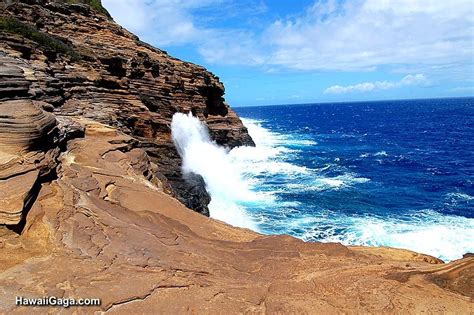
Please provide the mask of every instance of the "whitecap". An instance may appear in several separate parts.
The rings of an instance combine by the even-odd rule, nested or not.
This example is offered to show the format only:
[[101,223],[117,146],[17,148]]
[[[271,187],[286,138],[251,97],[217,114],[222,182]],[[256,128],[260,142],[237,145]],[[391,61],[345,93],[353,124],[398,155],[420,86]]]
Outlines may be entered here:
[[387,152],[385,151],[380,151],[378,152],[377,152],[373,155],[376,156],[381,156],[385,157],[388,156]]
[[306,178],[306,179],[297,183],[292,183],[286,184],[286,188],[291,192],[316,191],[332,190],[336,190],[350,187],[356,184],[362,184],[371,180],[368,178],[362,177],[358,177],[352,173],[346,173],[340,176],[330,177],[318,177],[310,179]]
[[317,142],[317,141],[312,140],[300,139],[289,139],[286,144],[292,146],[290,145],[299,146],[311,146],[319,144]]
[[454,199],[464,201],[470,201],[474,200],[474,196],[473,196],[463,193],[455,192],[457,193],[448,193],[447,196],[448,197],[452,199]]
[[344,185],[344,181],[340,179],[334,178],[322,178],[318,180],[324,185],[327,185],[331,187],[340,187]]
[[298,137],[290,135],[285,135],[274,132],[262,126],[265,121],[261,120],[245,118],[241,118],[242,122],[247,128],[249,133],[252,137],[257,147],[261,146],[268,147],[283,146],[281,145],[290,146],[312,146],[317,145],[317,141],[310,139],[306,139],[304,136],[300,135]]
[[317,240],[327,242],[339,242],[346,245],[385,246],[410,249],[417,252],[431,255],[447,261],[461,258],[463,254],[474,251],[474,219],[457,216],[442,215],[432,210],[427,210],[407,218],[352,217],[341,215],[329,220],[313,220],[313,226],[300,236],[303,240]]

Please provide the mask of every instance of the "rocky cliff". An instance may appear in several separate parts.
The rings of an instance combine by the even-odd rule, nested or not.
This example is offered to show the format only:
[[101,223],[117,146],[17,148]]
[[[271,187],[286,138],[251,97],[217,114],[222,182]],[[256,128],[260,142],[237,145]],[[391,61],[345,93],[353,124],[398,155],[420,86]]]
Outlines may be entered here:
[[[64,312],[151,313],[418,313],[470,313],[473,306],[474,257],[469,257],[447,264],[432,257],[403,250],[384,248],[347,247],[337,244],[306,243],[288,236],[263,236],[247,230],[235,228],[193,212],[190,208],[206,214],[209,197],[199,176],[185,182],[180,173],[180,159],[170,137],[170,119],[175,112],[192,112],[205,122],[216,142],[230,147],[253,143],[241,121],[224,101],[224,87],[216,77],[201,67],[178,60],[146,44],[113,22],[97,0],[48,2],[40,0],[3,2],[0,20],[0,313]],[[50,296],[83,298],[98,297],[103,301],[100,306],[64,309],[39,307],[15,307],[15,296],[36,297]]]
[[[208,214],[209,197],[199,176],[187,181],[183,180],[180,170],[180,159],[170,137],[170,120],[175,112],[192,112],[206,122],[212,136],[218,143],[231,147],[245,144],[252,145],[252,140],[240,120],[224,100],[224,87],[217,77],[199,66],[179,60],[145,43],[115,23],[108,15],[85,4],[66,4],[38,0],[12,3],[3,9],[0,22],[0,59],[1,71],[0,99],[4,101],[16,100],[3,105],[8,111],[21,107],[27,117],[8,112],[3,123],[14,128],[23,128],[21,124],[34,123],[37,130],[22,130],[22,143],[9,136],[13,131],[6,128],[0,131],[1,143],[17,144],[26,150],[26,142],[37,143],[37,137],[47,133],[53,124],[51,118],[84,117],[112,126],[134,138],[136,147],[144,148],[157,168],[155,172],[166,183],[167,191],[189,207],[204,214]],[[94,1],[62,1],[67,2],[98,2]]]

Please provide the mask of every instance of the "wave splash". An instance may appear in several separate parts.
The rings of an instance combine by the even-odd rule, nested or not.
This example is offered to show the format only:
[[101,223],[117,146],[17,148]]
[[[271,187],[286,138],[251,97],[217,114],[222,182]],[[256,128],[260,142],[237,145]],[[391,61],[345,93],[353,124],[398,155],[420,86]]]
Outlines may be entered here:
[[256,229],[256,225],[239,203],[253,201],[258,197],[251,191],[250,186],[242,177],[239,171],[234,167],[228,151],[224,148],[219,146],[211,140],[206,126],[197,118],[190,114],[177,113],[173,115],[171,127],[173,140],[182,159],[182,170],[185,177],[191,173],[198,174],[202,176],[206,184],[206,189],[211,197],[211,202],[209,206],[211,217],[245,228]]
[[[202,176],[206,184],[206,189],[212,198],[209,206],[210,216],[233,225],[267,233],[273,232],[263,227],[261,223],[272,224],[268,214],[273,211],[285,212],[287,207],[295,207],[301,204],[296,201],[285,201],[278,195],[287,193],[292,190],[296,192],[311,189],[319,190],[332,189],[339,189],[368,181],[368,178],[359,178],[349,173],[340,176],[326,177],[317,174],[317,170],[286,162],[290,157],[298,153],[301,148],[318,144],[314,140],[297,138],[273,132],[263,127],[261,121],[243,118],[242,120],[256,144],[255,147],[242,146],[229,150],[216,144],[211,139],[205,124],[191,114],[176,113],[173,117],[171,127],[173,140],[182,159],[182,170],[184,176],[194,173]],[[278,178],[278,183],[268,180]],[[300,184],[291,184],[295,182]]]

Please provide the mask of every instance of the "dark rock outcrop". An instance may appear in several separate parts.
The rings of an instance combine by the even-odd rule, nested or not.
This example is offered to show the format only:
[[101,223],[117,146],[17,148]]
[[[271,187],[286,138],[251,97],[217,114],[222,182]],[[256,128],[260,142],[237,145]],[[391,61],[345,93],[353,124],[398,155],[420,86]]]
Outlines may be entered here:
[[[0,75],[2,79],[0,86],[0,100],[21,99],[24,105],[35,102],[45,110],[51,112],[57,117],[83,117],[112,126],[134,138],[136,147],[144,148],[156,165],[156,176],[166,180],[167,192],[198,212],[208,215],[209,196],[204,187],[203,180],[198,175],[191,181],[185,181],[181,175],[180,160],[171,138],[170,121],[175,112],[192,112],[208,125],[211,135],[217,143],[227,146],[254,145],[252,140],[238,117],[224,101],[224,87],[217,77],[199,66],[173,58],[165,52],[142,42],[135,36],[118,25],[102,10],[95,6],[100,1],[58,1],[52,2],[37,0],[13,2],[2,10],[0,18]],[[87,4],[98,2],[91,9]],[[77,4],[66,4],[58,2],[73,2]]]

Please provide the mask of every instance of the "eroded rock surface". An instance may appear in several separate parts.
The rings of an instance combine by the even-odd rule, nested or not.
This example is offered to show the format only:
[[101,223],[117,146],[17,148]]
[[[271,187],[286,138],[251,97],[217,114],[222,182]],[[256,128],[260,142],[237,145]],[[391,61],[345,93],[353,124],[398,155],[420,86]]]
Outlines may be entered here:
[[0,77],[2,81],[0,95],[9,98],[0,102],[0,224],[19,224],[22,219],[24,210],[35,195],[39,181],[50,174],[56,166],[55,160],[59,154],[59,147],[60,138],[54,115],[43,110],[37,101],[21,97],[28,91],[30,83],[26,80],[24,72],[21,67],[22,63],[11,57],[0,54]]
[[288,236],[263,236],[247,230],[235,228],[193,212],[164,192],[159,180],[152,175],[153,164],[142,149],[133,148],[134,139],[108,126],[82,119],[86,137],[71,140],[59,160],[58,179],[42,185],[38,198],[29,212],[24,232],[20,236],[4,231],[0,260],[0,312],[17,313],[45,312],[45,308],[18,308],[14,306],[15,296],[38,297],[48,295],[73,297],[101,297],[101,307],[70,309],[80,313],[99,311],[122,314],[151,313],[324,313],[469,313],[472,309],[472,282],[474,271],[474,257],[469,257],[446,265],[431,257],[402,250],[378,248],[348,248],[339,244],[306,243]]

